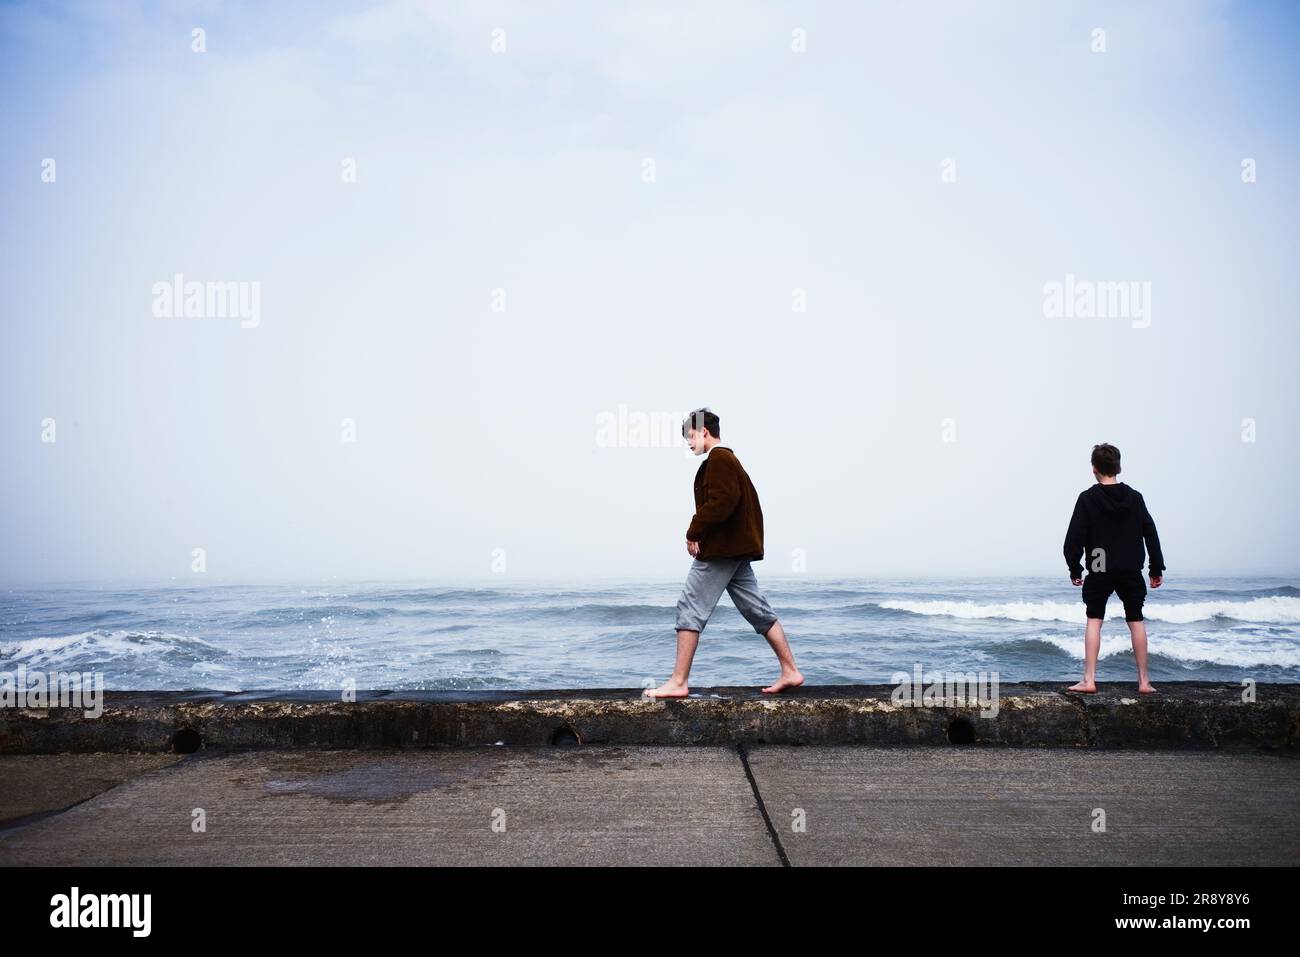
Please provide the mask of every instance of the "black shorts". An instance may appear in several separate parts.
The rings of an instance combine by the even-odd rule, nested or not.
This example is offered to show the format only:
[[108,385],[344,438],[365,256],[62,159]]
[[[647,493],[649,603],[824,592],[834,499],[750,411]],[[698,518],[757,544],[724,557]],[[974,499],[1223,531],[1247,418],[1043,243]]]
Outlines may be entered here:
[[1082,598],[1085,603],[1089,619],[1104,619],[1107,601],[1112,592],[1118,595],[1124,606],[1126,621],[1143,621],[1142,607],[1147,588],[1141,571],[1118,571],[1114,572],[1093,572],[1088,574],[1082,585]]

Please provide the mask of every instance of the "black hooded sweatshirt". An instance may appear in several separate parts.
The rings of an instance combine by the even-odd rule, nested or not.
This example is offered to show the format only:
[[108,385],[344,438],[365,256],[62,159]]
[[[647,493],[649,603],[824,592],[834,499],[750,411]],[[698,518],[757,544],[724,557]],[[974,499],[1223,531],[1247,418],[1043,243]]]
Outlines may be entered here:
[[[1155,524],[1140,493],[1123,483],[1103,484],[1098,482],[1078,496],[1064,541],[1064,554],[1072,581],[1082,577],[1081,553],[1090,570],[1112,572],[1141,571],[1144,558],[1143,541],[1150,556],[1149,575],[1160,578],[1165,567]],[[1098,562],[1104,556],[1104,566]],[[1102,549],[1100,557],[1095,549]]]

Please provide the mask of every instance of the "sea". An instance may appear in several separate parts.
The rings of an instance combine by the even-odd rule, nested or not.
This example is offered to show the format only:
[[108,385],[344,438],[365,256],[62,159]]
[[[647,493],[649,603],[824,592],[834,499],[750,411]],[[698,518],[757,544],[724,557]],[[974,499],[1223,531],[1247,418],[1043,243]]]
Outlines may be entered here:
[[[441,690],[644,689],[666,681],[675,660],[675,605],[683,584],[679,580],[435,585],[413,582],[390,583],[16,586],[0,590],[0,672],[98,672],[111,690]],[[891,684],[899,672],[996,672],[1000,681],[1074,682],[1082,673],[1084,612],[1079,590],[1062,577],[919,580],[767,578],[757,569],[761,585],[782,622],[806,685]],[[1146,609],[1152,681],[1300,682],[1300,578],[1174,578],[1148,594]],[[745,623],[725,594],[701,636],[691,675],[692,687],[765,686],[779,673],[767,642]],[[1132,681],[1136,671],[1121,605],[1112,595],[1103,631],[1098,680]]]

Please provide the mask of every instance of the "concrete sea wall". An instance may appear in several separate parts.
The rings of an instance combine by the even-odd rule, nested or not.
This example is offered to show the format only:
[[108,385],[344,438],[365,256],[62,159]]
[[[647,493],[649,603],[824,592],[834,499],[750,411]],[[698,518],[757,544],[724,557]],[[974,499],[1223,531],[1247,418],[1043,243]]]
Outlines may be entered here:
[[1002,684],[995,710],[964,706],[930,707],[895,701],[894,685],[807,686],[772,697],[752,688],[696,688],[688,699],[652,700],[631,689],[452,692],[357,692],[353,702],[338,692],[104,692],[101,715],[89,718],[81,708],[0,708],[0,754],[123,752],[186,753],[210,749],[375,749],[444,747],[582,745],[817,745],[936,746],[965,745],[1031,747],[1291,750],[1300,742],[1300,684],[1260,684],[1248,703],[1240,685],[1164,682],[1155,695],[1139,696],[1133,683],[1101,683],[1092,695],[1065,693],[1063,683]]

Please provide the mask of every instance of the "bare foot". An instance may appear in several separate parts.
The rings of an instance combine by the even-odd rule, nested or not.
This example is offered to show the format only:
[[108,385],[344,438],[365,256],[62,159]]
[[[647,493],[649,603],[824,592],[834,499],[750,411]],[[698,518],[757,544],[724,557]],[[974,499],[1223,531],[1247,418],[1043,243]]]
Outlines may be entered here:
[[687,697],[689,693],[689,687],[684,683],[677,682],[670,680],[653,691],[647,690],[643,692],[644,696],[655,698],[670,698]]
[[1096,689],[1095,682],[1084,680],[1070,687],[1066,690],[1085,693],[1095,693]]
[[798,670],[787,674],[783,672],[778,681],[771,685],[760,689],[765,693],[778,693],[787,688],[798,687],[804,683],[804,677]]
[[1148,682],[1140,683],[1138,689],[1140,694],[1145,694],[1156,693],[1156,689]]

